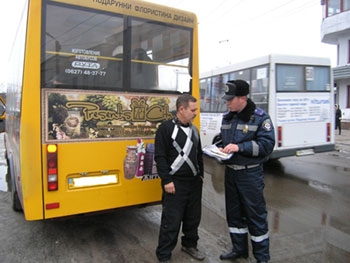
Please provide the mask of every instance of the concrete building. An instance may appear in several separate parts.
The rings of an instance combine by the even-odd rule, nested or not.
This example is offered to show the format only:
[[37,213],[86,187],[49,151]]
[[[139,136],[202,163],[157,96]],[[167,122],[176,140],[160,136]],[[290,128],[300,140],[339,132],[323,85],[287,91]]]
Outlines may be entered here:
[[342,126],[346,129],[350,129],[350,0],[321,0],[321,5],[323,5],[323,19],[321,27],[321,41],[324,43],[337,45],[337,66],[333,68],[333,72],[335,93],[335,103],[340,105],[342,112]]

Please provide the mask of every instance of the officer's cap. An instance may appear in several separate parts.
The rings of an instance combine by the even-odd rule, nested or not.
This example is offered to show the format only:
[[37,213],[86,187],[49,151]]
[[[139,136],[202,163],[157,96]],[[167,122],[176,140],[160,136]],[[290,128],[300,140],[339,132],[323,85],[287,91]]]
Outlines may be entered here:
[[239,80],[231,80],[226,83],[225,88],[225,95],[221,98],[225,100],[230,100],[234,98],[236,96],[245,96],[249,94],[249,85],[246,81],[237,79]]

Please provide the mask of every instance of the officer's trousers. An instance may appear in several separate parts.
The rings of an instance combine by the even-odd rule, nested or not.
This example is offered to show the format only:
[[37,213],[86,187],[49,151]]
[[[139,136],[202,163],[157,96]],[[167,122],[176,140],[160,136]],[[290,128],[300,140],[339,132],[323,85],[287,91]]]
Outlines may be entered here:
[[181,240],[182,246],[189,247],[197,247],[197,242],[199,238],[198,233],[198,229],[201,218],[201,207],[202,189],[203,181],[201,177],[197,176],[190,179],[182,180],[174,179],[173,181],[175,185],[175,194],[169,194],[163,191],[162,202],[162,213],[160,230],[159,235],[159,242],[156,250],[156,254],[159,261],[169,260],[171,258],[171,254],[177,243],[179,231],[182,223],[182,231],[183,235]]
[[269,241],[266,204],[263,193],[264,185],[264,181],[263,166],[258,166],[252,168],[237,170],[227,167],[225,173],[225,195],[226,213],[227,221],[233,246],[233,251],[240,253],[248,253],[248,232],[249,232],[251,239],[254,257],[259,261],[267,261],[270,259],[269,252]]

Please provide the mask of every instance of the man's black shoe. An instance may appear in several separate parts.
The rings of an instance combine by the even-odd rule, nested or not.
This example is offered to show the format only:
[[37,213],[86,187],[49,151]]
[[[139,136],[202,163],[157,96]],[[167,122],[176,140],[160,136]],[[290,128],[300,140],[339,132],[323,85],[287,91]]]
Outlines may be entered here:
[[205,255],[196,248],[194,247],[189,248],[187,247],[182,246],[182,251],[183,251],[189,254],[190,255],[194,258],[201,261],[205,259]]
[[268,263],[268,261],[257,261],[257,263]]
[[233,251],[230,252],[221,254],[220,257],[221,260],[232,260],[240,258],[248,258],[248,252],[240,252],[240,253]]

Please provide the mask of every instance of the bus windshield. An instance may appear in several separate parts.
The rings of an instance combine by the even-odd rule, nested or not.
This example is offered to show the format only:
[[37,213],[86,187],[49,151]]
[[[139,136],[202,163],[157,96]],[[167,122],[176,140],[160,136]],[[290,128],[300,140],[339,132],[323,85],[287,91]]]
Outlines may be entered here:
[[93,10],[62,6],[53,4],[47,4],[44,17],[43,36],[44,36],[42,62],[42,88],[88,89],[107,91],[126,91],[163,92],[190,92],[190,85],[191,73],[189,69],[191,58],[192,33],[190,28],[184,28],[174,25],[166,25],[158,22],[123,16],[115,13]]

